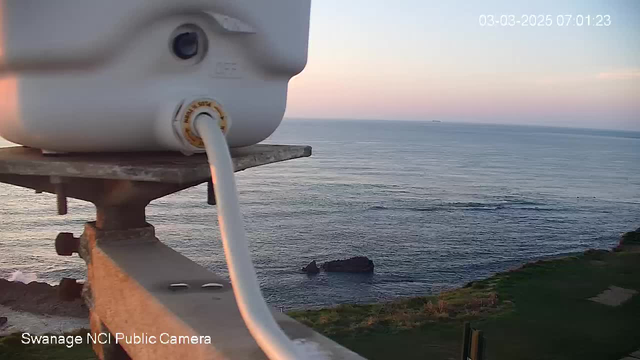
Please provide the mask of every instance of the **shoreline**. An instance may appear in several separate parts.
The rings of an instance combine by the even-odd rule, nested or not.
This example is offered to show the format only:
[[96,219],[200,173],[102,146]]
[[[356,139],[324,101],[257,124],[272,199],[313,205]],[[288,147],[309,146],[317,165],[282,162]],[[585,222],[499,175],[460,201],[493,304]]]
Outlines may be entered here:
[[[35,280],[28,283],[0,279],[0,316],[5,316],[2,310],[28,314],[36,316],[51,316],[72,319],[89,319],[89,310],[81,298],[70,301],[61,300],[58,295],[59,285],[53,285]],[[352,303],[339,304],[334,306],[309,306],[299,309],[290,309],[287,313],[295,314],[309,312],[330,310],[345,306],[365,306],[401,302],[417,298],[426,298],[437,297],[447,293],[453,293],[471,287],[475,284],[489,281],[504,274],[516,272],[527,267],[547,262],[560,261],[596,252],[608,252],[609,250],[598,248],[566,253],[561,255],[550,255],[532,259],[518,266],[494,273],[486,277],[470,281],[464,285],[452,287],[434,294],[424,295],[406,296],[374,302]],[[618,246],[610,251],[623,251],[623,241],[628,234],[640,233],[640,227],[636,230],[621,234],[621,240]],[[636,246],[640,246],[640,245],[626,245],[626,250],[636,251]],[[0,331],[4,329],[0,326]]]
[[[519,267],[468,283],[464,286],[435,295],[403,298],[391,301],[357,305],[345,304],[334,307],[288,312],[288,315],[350,349],[372,360],[397,358],[397,349],[406,349],[405,359],[449,359],[459,357],[461,330],[464,322],[470,322],[485,334],[488,354],[494,360],[531,359],[548,358],[549,354],[566,359],[582,359],[621,358],[640,348],[640,334],[636,330],[634,319],[640,318],[640,257],[640,229],[624,234],[620,245],[611,250],[590,250],[565,256],[547,258],[526,263]],[[40,346],[25,346],[16,341],[18,334],[0,337],[0,356],[4,350],[22,359],[27,354],[43,351]],[[67,359],[86,359],[92,348],[87,345],[77,349],[77,357],[62,347],[52,347],[47,350]],[[634,294],[613,305],[594,300],[618,288]],[[56,312],[59,308],[50,305],[39,311]],[[56,293],[55,287],[47,284],[49,294]],[[593,341],[584,343],[586,337]],[[7,347],[2,344],[15,344]]]
[[445,359],[460,358],[460,340],[464,323],[469,322],[476,328],[483,331],[487,345],[487,357],[496,360],[534,360],[543,358],[582,359],[623,358],[640,349],[640,335],[636,330],[636,320],[640,317],[640,229],[623,234],[619,245],[611,250],[589,250],[573,255],[529,262],[517,268],[495,274],[484,279],[470,282],[463,287],[432,296],[421,296],[389,302],[360,305],[342,305],[332,308],[294,312],[290,316],[348,348],[370,359],[396,359],[398,349],[405,349],[404,359]]
[[[58,295],[59,285],[54,285],[36,280],[28,283],[17,281],[11,281],[0,278],[0,316],[4,316],[3,308],[14,312],[30,314],[37,316],[51,316],[65,318],[88,318],[89,310],[82,299],[77,299],[70,301],[61,300]],[[391,303],[419,297],[437,297],[441,294],[452,292],[469,287],[474,283],[486,281],[500,274],[516,271],[532,264],[571,258],[593,251],[608,251],[604,249],[589,249],[582,252],[571,252],[561,255],[552,255],[535,258],[515,267],[494,273],[486,277],[470,281],[464,285],[454,286],[433,294],[406,296],[390,299],[386,299],[375,302],[351,302],[332,306],[312,305],[297,309],[286,310],[287,313],[295,313],[328,310],[343,306],[362,306]]]
[[58,298],[59,286],[53,286],[47,283],[33,281],[26,284],[18,281],[9,281],[4,279],[0,279],[0,306],[8,308],[13,311],[29,313],[36,315],[43,315],[76,318],[88,318],[89,314],[89,310],[81,298],[70,301],[64,301]]

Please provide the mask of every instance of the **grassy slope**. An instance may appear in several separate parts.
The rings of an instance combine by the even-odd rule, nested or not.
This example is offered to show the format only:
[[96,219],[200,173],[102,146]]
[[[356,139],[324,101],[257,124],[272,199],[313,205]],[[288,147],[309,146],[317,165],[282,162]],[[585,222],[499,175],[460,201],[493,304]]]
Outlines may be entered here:
[[[627,252],[609,253],[596,252],[586,255],[530,264],[518,270],[500,274],[486,280],[474,283],[471,287],[443,294],[438,298],[416,298],[383,305],[343,306],[333,309],[293,313],[292,316],[370,359],[397,359],[400,352],[403,359],[459,359],[462,321],[472,321],[473,326],[484,331],[487,342],[487,357],[493,360],[542,359],[618,359],[640,347],[640,295],[616,309],[586,300],[613,285],[640,290],[640,254]],[[437,303],[439,299],[449,303],[450,312],[439,313],[424,307],[425,302]],[[497,293],[497,304],[490,303],[474,309],[474,304],[491,293]]]
[[[493,360],[509,360],[618,359],[640,347],[640,295],[621,306],[613,308],[586,300],[598,294],[611,285],[640,290],[640,253],[622,252],[613,253],[591,252],[585,255],[529,264],[517,270],[496,275],[486,280],[475,282],[469,286],[433,297],[419,297],[381,304],[361,305],[345,305],[330,309],[296,312],[290,315],[370,359],[459,359],[462,323],[467,320],[486,333],[488,357]],[[19,336],[0,338],[0,359],[85,359],[94,358],[89,346],[78,346],[70,350],[59,346],[21,346]]]
[[[0,359],[5,360],[66,360],[70,359],[79,360],[97,359],[90,345],[79,345],[68,348],[63,345],[23,345],[20,334],[13,334],[13,335],[0,338]],[[80,330],[71,334],[73,335],[81,335],[86,339],[87,330]]]

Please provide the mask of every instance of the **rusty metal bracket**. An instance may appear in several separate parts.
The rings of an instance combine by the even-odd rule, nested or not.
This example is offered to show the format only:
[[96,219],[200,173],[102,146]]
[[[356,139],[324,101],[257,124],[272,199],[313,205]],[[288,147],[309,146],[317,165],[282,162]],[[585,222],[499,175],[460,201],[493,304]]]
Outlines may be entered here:
[[[112,341],[94,344],[94,349],[101,360],[140,359],[267,359],[247,329],[239,312],[230,283],[180,254],[159,241],[152,226],[146,222],[145,207],[152,200],[210,180],[208,163],[204,157],[186,157],[174,154],[92,155],[77,155],[46,157],[33,149],[8,148],[0,150],[0,182],[57,194],[58,198],[71,197],[92,202],[96,207],[96,221],[87,223],[79,240],[69,233],[60,234],[56,240],[56,251],[62,255],[79,254],[87,264],[87,276],[81,294],[90,309],[90,323],[93,336],[110,334]],[[328,359],[362,359],[361,357],[274,309],[274,318],[290,338],[309,345]],[[302,146],[279,146],[259,145],[231,151],[236,171],[280,161],[311,155],[311,148]],[[79,296],[77,283],[70,279],[65,281],[73,296]],[[208,191],[207,202],[215,203],[212,191]],[[142,337],[143,341],[126,341],[136,336]],[[51,180],[58,176],[65,181]],[[116,345],[116,337],[123,337]],[[172,344],[174,338],[180,343]]]

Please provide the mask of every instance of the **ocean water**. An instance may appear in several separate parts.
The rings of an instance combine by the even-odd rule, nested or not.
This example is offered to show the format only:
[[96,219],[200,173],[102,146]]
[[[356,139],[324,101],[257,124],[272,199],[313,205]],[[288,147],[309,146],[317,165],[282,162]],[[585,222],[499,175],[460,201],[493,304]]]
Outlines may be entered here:
[[[640,227],[640,133],[575,129],[420,122],[287,120],[267,142],[283,144],[305,144],[313,146],[313,157],[251,169],[236,175],[254,262],[265,297],[273,305],[287,310],[359,302],[367,302],[434,293],[540,258],[582,251],[591,248],[612,248],[622,233]],[[56,256],[52,242],[58,232],[65,231],[81,234],[83,223],[94,219],[94,207],[88,203],[70,200],[68,216],[56,216],[54,196],[0,184],[0,276],[5,278],[15,271],[38,274],[38,278],[55,284],[62,276],[85,277],[84,264],[80,259]],[[206,205],[206,186],[200,186],[154,201],[148,208],[148,221],[154,225],[161,240],[188,257],[217,273],[228,274],[218,233],[215,207]],[[312,277],[298,271],[311,260],[325,261],[358,255],[368,256],[375,262],[375,274],[364,275],[325,273]]]

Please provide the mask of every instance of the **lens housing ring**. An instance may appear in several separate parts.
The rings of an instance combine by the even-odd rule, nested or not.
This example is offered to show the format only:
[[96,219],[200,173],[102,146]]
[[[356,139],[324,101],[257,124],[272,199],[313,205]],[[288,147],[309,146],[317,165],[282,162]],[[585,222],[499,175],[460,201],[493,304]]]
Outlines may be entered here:
[[185,24],[176,28],[172,33],[169,39],[169,50],[176,60],[186,65],[193,65],[199,63],[206,55],[208,51],[208,39],[203,29],[194,24]]

